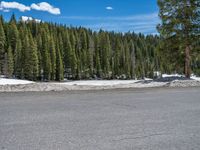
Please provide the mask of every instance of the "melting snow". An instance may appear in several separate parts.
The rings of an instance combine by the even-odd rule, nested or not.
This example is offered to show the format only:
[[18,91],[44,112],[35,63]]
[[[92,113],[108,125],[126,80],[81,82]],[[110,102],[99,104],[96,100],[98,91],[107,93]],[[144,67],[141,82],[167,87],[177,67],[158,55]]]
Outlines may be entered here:
[[29,84],[34,83],[34,82],[26,80],[10,79],[4,78],[0,78],[0,85],[14,85],[25,84]]

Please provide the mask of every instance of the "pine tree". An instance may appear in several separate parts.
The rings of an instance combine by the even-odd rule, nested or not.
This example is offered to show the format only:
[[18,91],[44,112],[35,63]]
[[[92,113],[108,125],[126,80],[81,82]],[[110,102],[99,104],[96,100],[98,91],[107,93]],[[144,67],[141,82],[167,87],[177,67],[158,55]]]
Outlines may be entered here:
[[89,66],[89,71],[90,77],[92,77],[94,73],[94,59],[95,45],[94,41],[92,36],[87,37],[89,38],[88,41],[89,39],[89,44],[88,42],[89,47],[88,52],[89,50],[87,58]]
[[12,50],[11,46],[10,45],[7,51],[7,62],[6,60],[7,64],[6,66],[7,68],[7,72],[6,73],[7,77],[10,77],[8,78],[12,77],[14,69],[14,64]]
[[51,70],[52,68],[51,75],[51,80],[55,80],[56,74],[56,58],[55,45],[53,37],[51,37],[50,40],[50,49],[48,50],[50,50],[51,64]]
[[14,73],[17,78],[21,78],[22,76],[22,61],[23,63],[22,56],[22,44],[20,39],[19,39],[17,44],[15,53],[14,54],[14,63],[15,61],[14,65],[15,63],[14,68]]
[[18,38],[19,40],[19,35],[16,23],[15,21],[10,21],[8,33],[8,38],[7,36],[9,43],[9,44],[11,47],[13,51],[15,51],[17,46]]
[[122,47],[120,39],[118,37],[115,42],[114,58],[114,72],[113,70],[114,75],[118,78],[120,74],[121,76],[120,69],[121,69],[120,62],[120,53],[122,48],[121,45]]
[[110,67],[110,63],[111,51],[110,40],[108,34],[104,32],[100,32],[99,39],[100,45],[99,49],[100,47],[101,56],[102,70],[105,78],[109,78],[110,76],[109,77]]
[[96,34],[95,39],[95,54],[94,58],[95,62],[94,60],[95,68],[95,75],[100,78],[102,78],[102,72],[100,59],[99,50],[99,38]]
[[58,81],[62,81],[64,78],[64,70],[63,63],[60,50],[59,47],[58,43],[56,46],[56,80]]
[[130,42],[129,48],[130,46],[131,63],[131,77],[135,79],[136,78],[135,74],[136,62],[135,49],[135,47],[132,40]]
[[52,72],[51,64],[51,60],[49,48],[49,32],[44,30],[42,32],[42,53],[41,51],[42,59],[42,66],[43,80],[48,81],[50,80],[51,76],[51,70]]
[[88,44],[87,37],[85,30],[81,29],[80,32],[80,54],[79,58],[80,56],[81,68],[81,72],[83,73],[80,75],[84,78],[88,78],[89,76],[89,66],[90,60],[87,59],[87,57],[89,54],[89,48]]
[[78,64],[77,60],[78,62],[76,52],[76,41],[75,34],[71,33],[70,36],[71,49],[70,53],[70,57],[68,58],[70,58],[70,62],[71,68],[72,78],[75,79],[77,78],[77,71],[78,67],[77,62]]
[[1,75],[3,71],[4,57],[5,49],[6,39],[4,30],[3,25],[3,21],[2,23],[3,19],[1,16],[0,23],[0,73]]
[[10,22],[8,23],[12,23],[16,24],[17,22],[15,15],[16,14],[12,14],[11,19],[10,17]]
[[[169,0],[158,0],[158,4],[160,9],[159,15],[162,21],[162,22],[158,27],[158,29],[164,40],[164,46],[168,44],[171,47],[164,48],[169,50],[171,57],[175,57],[179,56],[183,53],[184,53],[185,63],[184,68],[185,76],[189,78],[191,73],[191,56],[193,48],[193,44],[195,40],[199,37],[200,31],[200,1],[198,0],[183,0],[179,1]],[[176,55],[172,55],[171,51],[176,51]]]
[[69,33],[67,32],[65,32],[65,33],[64,37],[65,35],[64,48],[64,60],[65,72],[65,76],[68,78],[72,78],[72,64],[73,62],[71,61],[72,57],[72,51],[73,53],[72,46],[72,45],[70,41]]
[[128,43],[126,39],[125,38],[124,45],[124,74],[126,75],[126,79],[129,79],[131,76],[131,62],[130,51]]
[[24,75],[25,79],[33,80],[37,80],[38,74],[38,62],[39,64],[38,60],[37,49],[36,43],[33,39],[32,34],[31,36],[30,31],[26,31],[28,32],[26,33],[23,47],[24,51],[24,59],[25,57],[24,64]]
[[38,65],[39,63],[38,58],[37,47],[36,42],[31,36],[30,38],[30,51],[31,49],[30,54],[31,59],[30,57],[31,72],[31,77],[30,79],[35,81],[36,79],[37,81],[38,73],[38,69],[39,69]]
[[38,69],[38,79],[41,80],[43,75],[43,71],[42,73],[43,67],[42,51],[43,52],[42,38],[40,33],[36,38],[37,42],[37,46],[38,52],[37,50],[38,54],[38,62],[39,60]]

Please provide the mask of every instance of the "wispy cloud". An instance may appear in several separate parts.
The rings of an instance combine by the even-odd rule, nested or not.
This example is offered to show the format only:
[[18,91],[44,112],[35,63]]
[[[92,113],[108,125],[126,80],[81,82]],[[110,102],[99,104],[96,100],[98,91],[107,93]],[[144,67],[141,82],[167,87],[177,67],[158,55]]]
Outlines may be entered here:
[[55,8],[55,7],[46,2],[42,2],[37,4],[33,3],[31,6],[31,8],[35,10],[41,11],[45,11],[55,15],[57,15],[61,14],[60,9],[59,8]]
[[113,7],[109,6],[107,6],[106,9],[109,10],[113,10]]
[[93,29],[93,30],[97,30],[101,29],[111,31],[122,32],[133,31],[138,33],[139,32],[146,34],[152,33],[156,33],[156,26],[159,22],[159,20],[158,13],[154,12],[156,13],[144,14],[142,14],[126,16],[121,16],[107,17],[103,17],[85,16],[61,16],[61,18],[71,20],[78,20],[83,21],[86,23],[83,25],[82,26]]
[[21,3],[15,2],[9,2],[1,1],[0,4],[0,11],[7,12],[8,12],[12,9],[16,9],[22,12],[29,11],[33,10],[42,11],[48,12],[52,14],[57,15],[61,14],[61,13],[60,9],[53,6],[46,2],[42,2],[37,4],[34,3],[30,5],[32,6],[27,6]]
[[142,33],[146,34],[156,32],[156,27],[157,23],[152,23],[152,24],[148,22],[146,23],[132,23],[128,24],[124,23],[105,23],[89,24],[84,26],[84,27],[94,29],[92,30],[97,30],[101,29],[111,31],[122,32],[133,31],[137,33],[141,32]]
[[5,12],[9,12],[10,9],[16,9],[22,12],[29,11],[32,9],[28,6],[24,6],[26,5],[16,2],[9,2],[1,1],[0,4],[0,10],[4,11]]
[[156,19],[158,19],[158,13],[153,13],[149,14],[142,14],[126,16],[120,16],[108,17],[104,17],[88,16],[60,16],[60,18],[64,19],[79,20],[87,20],[100,21],[104,20],[113,21],[127,21],[142,20],[152,20],[152,21]]

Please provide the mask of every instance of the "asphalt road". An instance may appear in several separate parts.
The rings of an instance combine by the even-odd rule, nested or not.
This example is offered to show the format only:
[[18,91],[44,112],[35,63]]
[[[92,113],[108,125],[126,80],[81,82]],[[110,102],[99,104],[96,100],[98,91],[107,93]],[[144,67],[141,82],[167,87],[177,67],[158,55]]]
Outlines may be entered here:
[[0,150],[200,150],[200,88],[175,88],[173,89],[138,89],[99,91],[65,92],[55,93],[57,92],[39,93],[0,93]]

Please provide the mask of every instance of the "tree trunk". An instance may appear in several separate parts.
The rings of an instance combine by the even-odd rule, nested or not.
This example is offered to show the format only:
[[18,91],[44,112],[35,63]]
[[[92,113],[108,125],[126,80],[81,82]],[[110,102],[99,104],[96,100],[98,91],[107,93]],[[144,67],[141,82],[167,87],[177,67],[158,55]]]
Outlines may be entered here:
[[190,46],[186,46],[185,53],[185,76],[186,78],[190,78],[191,73],[190,60]]

